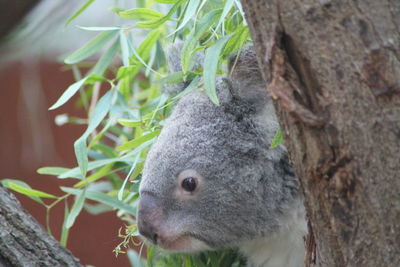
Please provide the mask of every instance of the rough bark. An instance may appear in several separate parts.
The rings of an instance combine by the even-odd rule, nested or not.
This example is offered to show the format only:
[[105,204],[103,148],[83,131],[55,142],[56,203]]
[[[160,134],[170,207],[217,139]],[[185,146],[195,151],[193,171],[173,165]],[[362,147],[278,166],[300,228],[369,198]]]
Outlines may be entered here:
[[22,19],[40,0],[15,0],[11,1],[7,0],[0,0],[0,41],[4,37],[11,32],[11,31]]
[[39,224],[33,219],[31,215],[24,211],[16,198],[9,192],[0,186],[0,266],[9,267],[33,267],[46,266],[81,266],[78,260],[72,256],[70,252],[59,244],[53,237],[49,236]]
[[318,266],[400,266],[400,0],[242,0],[243,5],[264,74],[268,84],[267,89],[275,100],[275,104],[290,156],[302,186],[307,210],[316,241]]

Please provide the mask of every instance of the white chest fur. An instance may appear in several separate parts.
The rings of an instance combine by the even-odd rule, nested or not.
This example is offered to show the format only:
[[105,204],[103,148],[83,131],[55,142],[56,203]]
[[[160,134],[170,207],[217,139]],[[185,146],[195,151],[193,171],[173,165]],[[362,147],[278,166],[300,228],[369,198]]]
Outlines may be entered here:
[[280,231],[269,237],[264,237],[245,242],[240,246],[240,250],[247,256],[249,262],[249,266],[254,267],[304,267],[305,248],[303,238],[307,233],[307,228],[304,208],[302,203],[299,203],[286,218],[282,218],[283,222]]

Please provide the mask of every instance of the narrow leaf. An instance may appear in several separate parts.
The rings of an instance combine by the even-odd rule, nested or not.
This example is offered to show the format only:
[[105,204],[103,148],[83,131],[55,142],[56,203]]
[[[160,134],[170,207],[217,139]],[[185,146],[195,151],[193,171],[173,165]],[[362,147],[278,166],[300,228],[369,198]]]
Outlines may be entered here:
[[69,216],[69,210],[67,202],[65,202],[65,206],[64,210],[65,210],[64,214],[64,218],[63,222],[61,235],[60,240],[60,244],[64,247],[68,246],[67,245],[68,238],[69,234],[69,228],[66,227],[66,223],[67,219]]
[[85,178],[88,167],[87,149],[86,144],[86,138],[83,136],[81,137],[75,141],[74,146],[75,158],[76,156],[77,161],[80,171],[81,176]]
[[222,49],[231,36],[227,35],[220,39],[212,46],[206,50],[206,54],[204,62],[204,70],[203,72],[205,89],[210,99],[214,104],[219,105],[219,101],[216,92],[216,74],[218,67],[219,60]]
[[140,257],[139,256],[137,252],[131,249],[128,249],[127,254],[129,260],[132,267],[143,267],[143,264]]
[[118,15],[123,18],[128,19],[142,19],[151,20],[158,19],[164,17],[164,14],[154,10],[146,8],[136,8],[134,9],[126,10],[118,12]]
[[[87,190],[86,191],[86,198],[92,200],[105,204],[114,208],[122,210],[130,214],[135,215],[136,215],[136,210],[134,207],[124,203],[115,198],[103,193],[97,191]],[[61,188],[64,192],[69,193],[76,195],[80,194],[82,190],[65,187],[61,187]]]
[[87,0],[82,7],[77,10],[68,20],[65,25],[66,26],[68,25],[75,19],[84,11],[95,1],[93,0]]
[[147,134],[134,139],[125,143],[117,148],[117,152],[118,151],[128,150],[136,147],[143,143],[152,139],[158,135],[160,131],[161,130],[156,130]]
[[55,167],[42,167],[37,170],[37,173],[45,175],[52,175],[57,176],[65,172],[70,170],[69,168]]
[[173,14],[174,14],[181,4],[187,0],[178,0],[165,16],[161,18],[147,21],[138,22],[137,24],[139,27],[148,28],[155,28],[159,26],[169,20],[172,15]]
[[190,1],[187,6],[184,16],[177,29],[176,29],[171,33],[167,36],[170,36],[174,34],[180,30],[184,28],[184,27],[195,15],[198,7],[201,1],[199,0],[190,0]]
[[136,167],[137,163],[139,162],[140,156],[141,153],[139,151],[138,153],[133,164],[132,165],[129,172],[128,173],[119,191],[117,196],[118,198],[118,200],[122,200],[124,191],[126,184],[128,181],[133,172]]
[[83,207],[84,202],[85,200],[85,196],[86,190],[81,190],[81,191],[78,196],[77,196],[73,205],[66,221],[65,226],[67,229],[71,227],[74,223],[77,217],[80,213]]
[[271,143],[270,148],[271,149],[273,149],[279,146],[283,141],[283,137],[281,129],[279,129],[276,133]]
[[85,82],[87,78],[87,77],[84,78],[74,83],[67,88],[61,96],[56,102],[56,103],[52,105],[49,109],[49,110],[53,110],[61,106],[67,102],[80,88]]
[[[10,188],[8,184],[10,183],[19,185],[19,186],[30,189],[32,188],[26,183],[22,181],[13,179],[2,179],[4,180],[0,180],[0,184],[7,188]],[[28,195],[26,196],[32,199],[40,204],[44,205],[44,202],[37,196]]]
[[203,35],[210,30],[210,29],[216,22],[219,16],[218,15],[222,12],[221,9],[211,11],[205,15],[191,32],[188,36],[182,48],[181,55],[181,60],[182,70],[185,75],[192,67],[194,63],[193,60],[195,55],[194,51],[196,47],[198,42]]
[[111,63],[112,61],[119,49],[119,44],[116,40],[110,47],[99,59],[96,64],[91,71],[91,73],[99,75],[103,75],[105,71]]
[[101,49],[103,46],[116,36],[119,32],[118,30],[115,30],[111,31],[106,31],[102,32],[95,37],[87,43],[81,48],[72,53],[71,55],[66,58],[65,58],[64,62],[67,64],[74,64],[87,58],[91,56]]
[[49,198],[53,198],[53,199],[57,198],[57,197],[51,194],[41,191],[33,189],[28,188],[17,184],[13,182],[9,182],[5,185],[9,188],[17,192],[25,195],[28,196],[34,197],[34,196],[38,197]]
[[164,4],[174,4],[179,0],[155,0],[155,2],[156,2]]
[[83,30],[92,31],[106,31],[119,30],[122,28],[120,27],[90,27],[80,26],[76,26],[79,28]]

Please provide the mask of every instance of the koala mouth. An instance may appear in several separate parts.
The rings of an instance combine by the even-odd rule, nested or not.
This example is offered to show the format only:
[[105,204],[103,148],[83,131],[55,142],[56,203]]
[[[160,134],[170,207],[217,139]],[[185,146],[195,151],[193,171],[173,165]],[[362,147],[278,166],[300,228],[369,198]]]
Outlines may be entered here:
[[205,242],[201,240],[197,237],[191,234],[184,234],[177,237],[168,238],[164,238],[158,237],[156,245],[165,250],[171,252],[179,252],[192,253],[212,249]]

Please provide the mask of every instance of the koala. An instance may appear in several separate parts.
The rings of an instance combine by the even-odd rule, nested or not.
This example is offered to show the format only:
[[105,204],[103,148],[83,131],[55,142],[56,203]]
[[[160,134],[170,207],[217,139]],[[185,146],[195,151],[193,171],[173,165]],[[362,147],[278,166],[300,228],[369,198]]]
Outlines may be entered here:
[[[237,248],[248,258],[248,266],[261,267],[293,267],[304,266],[305,247],[302,238],[307,232],[304,206],[299,191],[299,185],[288,159],[287,153],[283,145],[271,150],[270,145],[279,127],[271,99],[265,90],[266,84],[260,72],[252,46],[246,46],[239,55],[229,63],[229,75],[217,78],[216,87],[220,105],[213,104],[204,92],[194,91],[184,96],[178,101],[166,122],[157,140],[151,148],[146,159],[139,191],[140,195],[137,220],[139,232],[146,240],[167,251],[193,253],[224,248]],[[168,53],[171,71],[180,71],[180,47],[174,47]],[[177,94],[187,86],[187,82],[165,89],[171,94]]]

